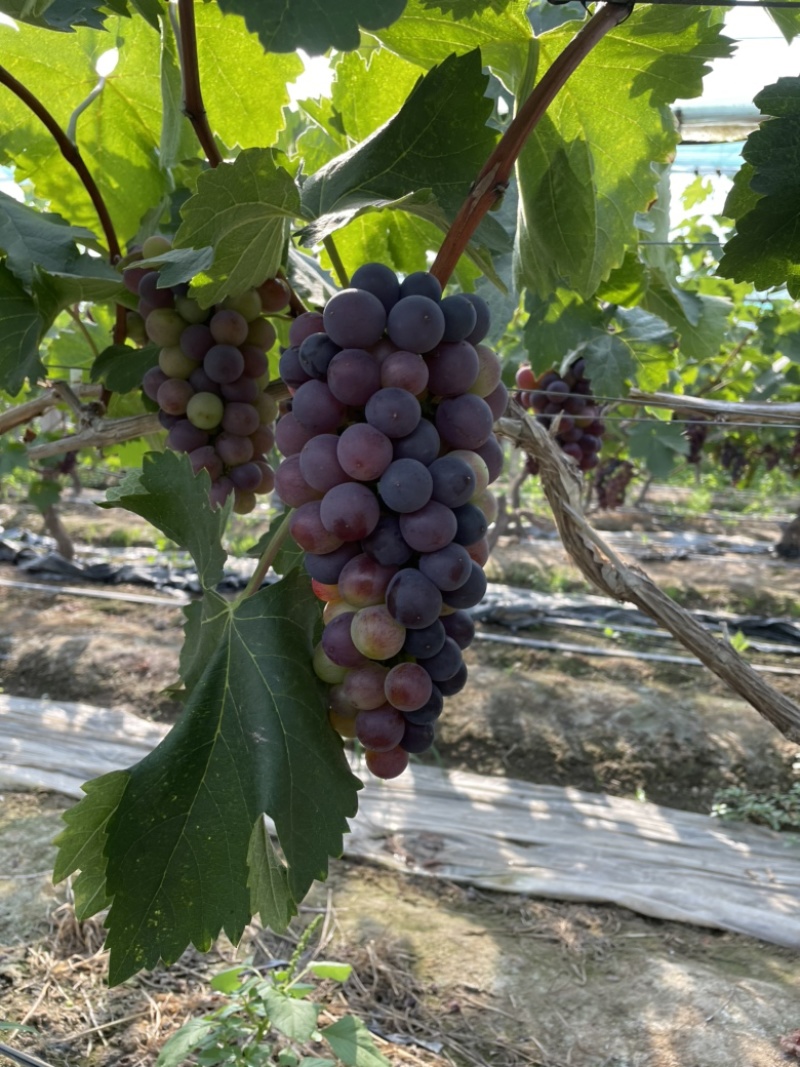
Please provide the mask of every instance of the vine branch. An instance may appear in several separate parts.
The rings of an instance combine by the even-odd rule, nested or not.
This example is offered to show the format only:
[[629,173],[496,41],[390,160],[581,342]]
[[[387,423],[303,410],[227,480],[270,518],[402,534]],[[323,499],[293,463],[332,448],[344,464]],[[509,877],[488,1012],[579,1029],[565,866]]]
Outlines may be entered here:
[[709,400],[703,397],[681,396],[665,393],[649,393],[632,388],[627,398],[620,398],[621,403],[663,408],[692,416],[705,416],[717,421],[749,422],[758,423],[774,422],[778,423],[793,422],[800,422],[800,403],[755,402],[749,403],[740,401],[730,402]]
[[718,640],[694,618],[657,587],[647,575],[621,561],[589,524],[583,514],[580,499],[580,478],[544,428],[513,402],[508,407],[513,418],[503,417],[495,425],[495,432],[508,439],[537,461],[543,488],[551,507],[562,542],[583,575],[604,594],[616,600],[631,602],[666,629],[709,669],[749,703],[773,726],[792,741],[800,741],[800,708],[766,681],[730,644]]
[[447,234],[431,268],[431,273],[445,286],[481,220],[502,196],[507,187],[513,167],[526,141],[557,94],[582,61],[607,33],[630,15],[631,5],[612,0],[595,13],[555,60],[532,91],[503,135],[476,179]]
[[[0,413],[0,435],[5,433],[38,417],[50,408],[63,402],[63,397],[52,387],[40,396],[17,406]],[[73,386],[73,393],[79,397],[84,397],[92,399],[100,399],[102,395],[102,386],[98,384],[94,385],[86,385]]]
[[200,80],[194,7],[194,0],[177,0],[179,19],[179,53],[183,85],[183,112],[191,123],[210,166],[214,168],[222,162],[222,157],[213,136],[203,101]]
[[90,198],[100,221],[108,246],[110,262],[114,265],[121,257],[121,251],[114,227],[107,206],[97,185],[81,155],[77,145],[73,143],[46,106],[23,84],[19,81],[4,67],[0,64],[0,84],[4,85],[22,101],[43,124],[56,142],[63,158],[74,169]]
[[52,441],[29,447],[27,453],[30,459],[37,460],[90,447],[107,447],[158,432],[163,429],[156,414],[146,414],[115,419],[90,418],[85,426],[77,434]]

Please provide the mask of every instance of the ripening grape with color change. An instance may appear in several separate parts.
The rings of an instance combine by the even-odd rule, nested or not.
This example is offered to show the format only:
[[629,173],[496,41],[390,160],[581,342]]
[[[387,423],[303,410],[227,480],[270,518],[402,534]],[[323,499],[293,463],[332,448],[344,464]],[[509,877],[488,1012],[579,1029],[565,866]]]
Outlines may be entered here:
[[[563,376],[554,370],[548,371],[538,380],[529,365],[520,367],[516,375],[516,383],[519,388],[516,398],[521,406],[536,412],[536,419],[548,429],[554,428],[554,438],[564,453],[572,458],[584,472],[597,466],[605,425],[593,396],[590,382],[585,376],[585,362],[581,357],[571,363]],[[538,474],[538,465],[530,456],[525,467],[529,474]]]
[[[274,474],[266,458],[273,446],[277,404],[265,390],[269,380],[267,352],[276,341],[276,331],[265,314],[277,313],[289,304],[289,289],[277,278],[206,310],[188,295],[188,284],[160,288],[158,270],[132,266],[123,273],[126,287],[139,297],[137,313],[129,313],[128,327],[131,337],[149,340],[160,347],[158,365],[145,372],[142,391],[160,407],[159,419],[168,432],[167,445],[175,451],[188,453],[195,475],[205,468],[211,479],[210,501],[219,506],[233,493],[235,512],[244,515],[255,508],[257,494],[270,493],[274,487]],[[164,253],[171,247],[168,238],[157,236],[146,239],[141,254],[144,259]]]
[[281,377],[292,393],[276,425],[276,445],[285,458],[276,472],[276,493],[294,512],[289,523],[293,538],[302,549],[315,593],[324,602],[322,638],[313,655],[314,670],[329,687],[331,724],[345,738],[357,738],[365,748],[367,766],[376,777],[394,778],[406,768],[410,755],[430,749],[445,697],[461,692],[468,678],[462,652],[473,641],[474,625],[468,609],[480,603],[486,588],[487,530],[497,511],[489,486],[500,474],[504,455],[491,429],[508,402],[497,355],[482,343],[489,329],[489,307],[473,294],[444,296],[436,278],[420,271],[400,281],[389,267],[371,262],[356,270],[350,286],[332,297],[322,312],[307,312],[293,321],[280,363]]

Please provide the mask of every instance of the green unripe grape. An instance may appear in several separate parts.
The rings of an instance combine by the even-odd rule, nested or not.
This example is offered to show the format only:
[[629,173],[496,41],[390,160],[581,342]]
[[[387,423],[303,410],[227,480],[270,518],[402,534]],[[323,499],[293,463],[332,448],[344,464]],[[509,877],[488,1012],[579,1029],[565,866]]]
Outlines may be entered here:
[[265,352],[272,348],[276,340],[277,336],[274,326],[266,318],[255,318],[250,324],[246,340],[247,344],[256,346]]
[[201,308],[197,301],[189,297],[176,297],[175,304],[175,309],[188,324],[197,324],[204,323],[209,316],[209,310]]
[[255,509],[257,501],[256,495],[252,492],[234,488],[234,513],[241,515],[248,514]]
[[348,672],[347,668],[341,667],[331,661],[324,651],[320,643],[315,648],[313,653],[312,662],[313,669],[316,675],[324,682],[329,685],[334,685],[342,683]]
[[128,338],[136,344],[143,345],[147,342],[147,337],[144,320],[138,312],[132,311],[127,311],[126,316],[126,331]]
[[221,306],[227,310],[232,310],[236,311],[240,314],[249,322],[258,318],[262,312],[262,304],[261,299],[258,293],[255,289],[251,289],[240,295],[235,297],[226,297]]
[[167,308],[157,308],[148,315],[145,323],[148,336],[154,343],[162,347],[178,345],[181,335],[187,323],[176,310]]
[[269,370],[267,370],[261,377],[256,379],[256,382],[260,390],[265,390],[271,382]]
[[259,420],[261,424],[270,424],[275,421],[278,411],[278,407],[277,403],[271,395],[263,392],[258,395],[254,405],[259,414]]
[[201,392],[194,395],[187,404],[186,416],[193,425],[201,429],[208,430],[216,428],[221,422],[224,411],[224,404],[220,397],[212,393]]
[[172,244],[170,239],[161,235],[153,235],[144,240],[142,247],[142,259],[149,259],[163,254],[171,250]]
[[501,363],[495,352],[486,345],[477,345],[476,350],[479,360],[479,371],[478,376],[468,392],[481,397],[486,397],[496,388],[501,379]]
[[495,494],[489,489],[485,489],[477,498],[473,498],[473,502],[483,513],[488,523],[491,524],[496,521],[499,509]]
[[169,378],[188,379],[193,372],[198,368],[198,363],[186,357],[178,346],[169,346],[161,349],[158,360],[159,367]]

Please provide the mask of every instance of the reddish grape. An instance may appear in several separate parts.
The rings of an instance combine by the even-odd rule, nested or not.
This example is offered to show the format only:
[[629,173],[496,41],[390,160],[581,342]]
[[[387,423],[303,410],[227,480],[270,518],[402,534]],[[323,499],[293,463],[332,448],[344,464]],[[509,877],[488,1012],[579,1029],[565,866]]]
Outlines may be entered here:
[[392,668],[386,676],[384,689],[387,702],[400,711],[413,712],[424,706],[431,697],[432,689],[432,681],[430,676],[422,667],[415,663],[401,663]]
[[389,704],[383,703],[373,710],[359,712],[355,721],[357,738],[370,752],[383,753],[395,748],[402,739],[405,731],[405,721],[401,713]]
[[374,776],[385,780],[389,780],[397,777],[405,771],[409,762],[409,754],[398,746],[384,752],[368,749],[365,754],[365,759],[367,767]]

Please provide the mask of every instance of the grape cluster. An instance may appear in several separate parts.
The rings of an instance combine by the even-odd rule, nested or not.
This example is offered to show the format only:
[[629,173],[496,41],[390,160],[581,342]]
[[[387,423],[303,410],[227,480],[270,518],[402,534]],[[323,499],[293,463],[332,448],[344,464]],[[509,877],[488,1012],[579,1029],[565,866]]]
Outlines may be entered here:
[[330,722],[343,737],[357,737],[365,747],[367,767],[378,777],[393,778],[404,771],[410,755],[430,748],[445,697],[459,693],[468,679],[462,653],[472,640],[475,628],[467,609],[479,603],[486,589],[487,529],[496,516],[496,501],[487,486],[500,475],[504,456],[491,428],[508,403],[496,354],[482,343],[490,324],[486,302],[474,295],[442,296],[441,284],[430,274],[416,271],[401,282],[387,266],[370,262],[356,270],[350,286],[332,297],[321,313],[307,312],[294,320],[280,363],[281,376],[293,394],[276,426],[276,444],[285,458],[276,472],[276,493],[292,509],[291,534],[305,553],[305,564],[317,596],[325,602],[321,641],[314,651],[314,670],[330,687]]
[[683,431],[689,443],[689,450],[687,454],[687,463],[696,465],[701,462],[703,449],[708,432],[708,422],[702,418],[695,420],[688,420]]
[[[274,326],[263,313],[275,313],[289,305],[289,289],[276,278],[210,309],[204,309],[188,295],[188,284],[159,288],[157,270],[132,266],[124,272],[124,285],[139,298],[137,312],[128,315],[128,329],[133,338],[139,333],[160,347],[158,365],[145,372],[142,385],[145,395],[158,404],[161,424],[168,430],[167,445],[175,451],[188,453],[195,474],[204,468],[211,477],[211,504],[220,505],[233,493],[235,512],[244,515],[255,508],[257,494],[272,492],[275,476],[265,457],[273,447],[277,403],[265,390],[269,380],[267,352],[277,340]],[[142,259],[166,252],[171,245],[165,237],[151,237],[143,244]]]
[[597,495],[598,507],[610,510],[620,507],[624,504],[627,488],[634,475],[634,466],[629,461],[616,458],[610,458],[599,465],[594,476],[594,487]]
[[723,442],[719,452],[719,463],[730,475],[733,486],[738,484],[743,478],[748,467],[748,459],[745,451],[736,437],[728,437]]
[[[549,429],[554,425],[554,437],[564,453],[574,459],[582,471],[588,471],[597,466],[602,437],[605,431],[600,410],[594,401],[590,381],[585,378],[585,361],[580,358],[571,363],[563,376],[554,370],[548,371],[538,380],[529,365],[521,366],[515,375],[519,391],[515,397],[522,407],[535,411],[537,421]],[[538,474],[538,464],[529,456],[526,466],[528,474]]]

